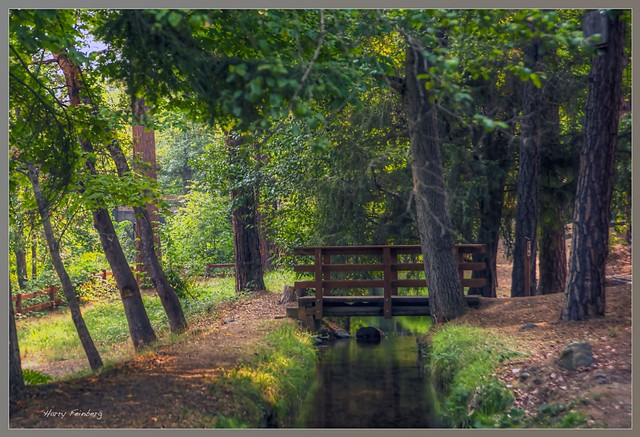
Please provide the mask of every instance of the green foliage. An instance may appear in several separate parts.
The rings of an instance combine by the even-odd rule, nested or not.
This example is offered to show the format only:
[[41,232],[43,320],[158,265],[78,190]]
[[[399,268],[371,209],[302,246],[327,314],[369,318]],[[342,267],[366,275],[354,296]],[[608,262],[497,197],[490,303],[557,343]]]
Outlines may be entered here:
[[49,375],[44,373],[36,370],[30,369],[22,369],[22,375],[26,386],[27,385],[36,385],[45,384],[52,381],[54,379]]
[[163,228],[165,247],[164,251],[169,269],[182,269],[187,276],[205,274],[207,263],[227,263],[233,261],[233,241],[230,222],[229,201],[221,197],[215,197],[205,191],[193,187],[191,192],[185,196],[184,206],[179,209],[173,216],[169,217]]
[[180,299],[186,299],[194,297],[192,290],[194,285],[190,280],[182,276],[179,271],[174,268],[165,268],[164,272],[170,284],[173,288]]
[[76,294],[81,302],[91,303],[112,301],[120,298],[120,296],[114,278],[109,276],[106,281],[99,277],[92,275],[91,277],[76,286]]
[[448,325],[430,336],[429,365],[434,379],[443,392],[442,411],[446,421],[453,427],[472,427],[499,426],[504,411],[513,401],[513,397],[503,383],[493,377],[494,370],[501,361],[520,354],[506,346],[506,340],[493,331],[462,325]]
[[293,417],[307,392],[307,388],[314,371],[317,358],[315,348],[309,334],[301,332],[291,323],[279,327],[268,334],[249,363],[233,369],[214,381],[211,389],[214,396],[219,396],[223,393],[227,394],[220,421],[216,423],[216,427],[276,427],[286,425]]
[[183,115],[168,128],[160,130],[156,136],[156,148],[158,167],[158,180],[164,192],[168,194],[178,195],[183,194],[190,190],[192,185],[204,182],[204,177],[201,167],[211,166],[211,162],[207,160],[204,154],[208,146],[214,142],[214,134],[204,125],[187,121]]
[[579,428],[586,427],[588,417],[583,413],[576,410],[576,406],[574,402],[570,402],[566,404],[556,403],[545,403],[540,406],[536,415],[526,421],[527,426],[535,427],[554,428]]

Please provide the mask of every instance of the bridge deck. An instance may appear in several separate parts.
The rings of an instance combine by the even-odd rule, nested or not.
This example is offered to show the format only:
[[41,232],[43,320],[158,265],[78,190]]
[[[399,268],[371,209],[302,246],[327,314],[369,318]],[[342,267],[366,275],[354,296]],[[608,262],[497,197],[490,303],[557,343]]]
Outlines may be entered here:
[[[323,316],[384,316],[384,296],[322,296]],[[404,296],[392,295],[391,300],[391,316],[410,316],[429,315],[429,296]],[[306,296],[298,298],[298,306],[287,307],[287,316],[304,320],[315,313],[316,296]],[[470,307],[477,307],[480,302],[479,296],[465,296],[467,303]]]

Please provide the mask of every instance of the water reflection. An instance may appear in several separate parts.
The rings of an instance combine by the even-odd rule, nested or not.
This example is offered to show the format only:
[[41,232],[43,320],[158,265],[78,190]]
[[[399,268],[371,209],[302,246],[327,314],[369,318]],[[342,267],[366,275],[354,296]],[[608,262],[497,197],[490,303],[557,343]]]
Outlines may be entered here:
[[[433,397],[429,382],[422,369],[415,338],[407,334],[407,329],[401,330],[382,325],[391,323],[397,326],[397,321],[380,319],[378,321],[366,320],[370,327],[376,323],[388,335],[378,344],[358,342],[354,339],[340,340],[323,347],[318,368],[318,379],[316,387],[305,403],[298,426],[308,428],[428,428],[437,426]],[[351,320],[351,330],[362,321]]]

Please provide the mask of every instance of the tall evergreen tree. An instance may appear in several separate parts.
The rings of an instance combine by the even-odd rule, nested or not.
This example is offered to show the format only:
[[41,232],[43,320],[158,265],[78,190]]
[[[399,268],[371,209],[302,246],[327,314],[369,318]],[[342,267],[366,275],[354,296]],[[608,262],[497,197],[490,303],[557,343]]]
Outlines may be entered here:
[[622,74],[625,67],[625,49],[626,13],[619,10],[604,11],[589,11],[584,18],[599,21],[604,25],[596,32],[607,37],[592,60],[584,132],[584,141],[580,156],[580,164],[573,225],[571,252],[569,264],[569,279],[565,290],[563,306],[560,317],[564,320],[581,320],[605,315],[605,268],[608,251],[609,229],[616,149],[618,137],[619,112],[622,99]]
[[402,93],[409,121],[410,148],[411,154],[418,229],[420,233],[427,285],[430,297],[431,313],[437,322],[446,322],[464,313],[467,306],[460,281],[451,225],[447,204],[438,130],[437,109],[425,86],[424,78],[430,74],[428,61],[423,55],[426,49],[416,37],[408,37],[407,43],[405,79],[402,88]]

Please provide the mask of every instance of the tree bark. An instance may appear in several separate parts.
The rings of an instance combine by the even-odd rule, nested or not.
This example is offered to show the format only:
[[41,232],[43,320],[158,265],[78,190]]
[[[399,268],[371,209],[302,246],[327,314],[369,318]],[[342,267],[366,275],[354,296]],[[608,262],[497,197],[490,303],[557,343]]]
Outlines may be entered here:
[[[515,237],[513,253],[513,263],[511,297],[530,296],[535,294],[536,288],[537,229],[538,211],[538,185],[540,136],[541,92],[529,81],[524,85],[522,135],[517,186],[517,195]],[[536,40],[525,50],[526,65],[536,71],[538,70],[540,41]],[[525,289],[525,262],[527,241],[531,241],[529,289]]]
[[[556,175],[557,171],[565,162],[565,153],[559,163],[558,157],[562,152],[560,118],[560,106],[557,102],[555,96],[560,92],[554,84],[547,83],[544,93],[543,128],[543,136],[540,153],[540,168],[539,181],[540,185],[539,218],[540,259],[539,263],[540,279],[538,286],[538,294],[549,294],[562,292],[566,283],[567,263],[564,229],[565,220],[564,213],[567,203],[565,190],[563,182]],[[555,56],[555,51],[550,50],[547,55],[548,59]]]
[[[264,273],[260,248],[260,240],[256,207],[255,191],[251,188],[243,190],[233,189],[231,193],[232,199],[232,224],[234,240],[235,269],[236,279],[236,292],[265,290],[263,277]],[[244,141],[243,137],[235,137],[229,134],[226,139],[229,161],[232,166],[238,166],[243,165],[239,149]]]
[[469,288],[468,295],[481,295],[485,297],[497,297],[497,258],[500,228],[505,194],[504,189],[508,172],[510,167],[510,162],[508,152],[508,139],[496,130],[481,147],[482,158],[485,162],[484,171],[485,186],[483,195],[479,202],[480,218],[477,243],[486,245],[486,254],[473,254],[473,262],[486,262],[486,270],[473,271],[472,278],[486,278],[486,285],[482,287]]
[[10,400],[15,400],[22,397],[25,384],[24,383],[21,366],[21,360],[18,341],[16,325],[12,300],[12,293],[11,284],[9,283],[9,358],[9,388]]
[[22,290],[26,288],[27,276],[26,254],[25,253],[24,248],[17,248],[14,252],[16,259],[17,274],[19,287]]
[[[150,279],[159,296],[164,309],[169,321],[171,331],[175,333],[183,332],[187,328],[187,323],[178,297],[173,287],[169,282],[159,261],[159,257],[155,250],[154,243],[152,223],[147,208],[135,206],[134,211],[136,218],[136,229],[138,229],[139,237],[140,241],[139,245],[141,260]],[[116,143],[111,143],[108,147],[109,152],[116,166],[117,171],[120,177],[129,172],[129,167],[125,155]]]
[[93,212],[94,226],[98,232],[105,255],[113,273],[123,304],[134,349],[138,350],[158,340],[152,327],[145,309],[138,284],[134,275],[122,250],[110,216],[107,210],[103,208]]
[[[138,350],[158,340],[150,322],[141,297],[139,287],[121,247],[110,216],[106,209],[100,208],[93,211],[94,226],[99,235],[101,243],[117,284],[123,304],[134,348]],[[64,74],[71,105],[80,105],[81,74],[80,68],[70,60],[66,54],[55,54],[57,62]],[[85,139],[81,138],[80,143],[83,150],[87,153],[93,153],[93,147],[90,142]],[[91,174],[98,174],[94,165],[89,159],[85,163]]]
[[567,263],[562,206],[558,205],[556,209],[551,223],[540,226],[540,280],[538,294],[549,294],[562,292],[566,283],[567,271]]
[[19,287],[21,290],[25,289],[27,280],[27,271],[26,254],[24,248],[24,239],[23,234],[24,228],[23,223],[23,219],[22,217],[17,220],[16,231],[15,245],[14,254],[16,258],[16,270]]
[[29,211],[30,225],[30,230],[31,252],[31,279],[36,279],[37,275],[37,241],[35,229],[35,215],[33,211]]
[[608,247],[609,227],[615,156],[618,134],[618,120],[621,97],[622,74],[624,66],[625,24],[620,18],[621,11],[609,11],[609,42],[592,61],[590,74],[583,147],[581,152],[572,237],[571,255],[569,265],[569,279],[565,290],[563,306],[560,316],[562,320],[581,320],[605,315],[605,270]]
[[423,49],[418,41],[409,40],[406,55],[406,77],[404,83],[403,96],[409,121],[410,147],[417,218],[417,226],[420,233],[427,285],[430,297],[431,313],[436,323],[445,322],[463,314],[467,307],[458,272],[458,266],[446,197],[437,120],[436,106],[431,102],[423,80],[417,76],[429,73],[427,62],[422,55]]
[[34,193],[39,213],[42,219],[45,237],[53,265],[60,280],[71,314],[71,316],[79,336],[82,345],[92,370],[96,370],[102,367],[103,363],[87,328],[81,313],[79,304],[74,287],[69,277],[59,252],[58,242],[55,238],[51,223],[48,202],[43,193],[39,181],[38,172],[33,164],[29,164],[28,172],[28,176],[34,191]]
[[[156,181],[157,179],[157,169],[155,143],[155,135],[154,131],[143,124],[147,116],[147,108],[144,103],[144,99],[138,98],[132,103],[133,114],[137,121],[132,128],[134,162],[139,162],[137,171]],[[152,228],[151,232],[152,242],[157,254],[158,263],[161,258],[161,243],[157,228],[159,217],[157,206],[153,202],[144,206],[151,221]],[[144,256],[140,247],[142,236],[140,233],[140,227],[136,225],[136,265],[143,265],[146,271],[146,265],[143,260]]]

